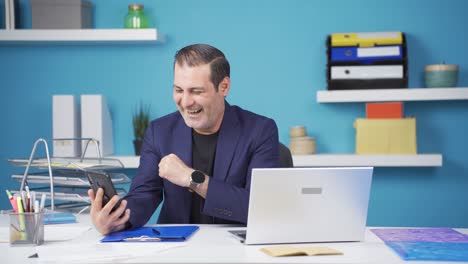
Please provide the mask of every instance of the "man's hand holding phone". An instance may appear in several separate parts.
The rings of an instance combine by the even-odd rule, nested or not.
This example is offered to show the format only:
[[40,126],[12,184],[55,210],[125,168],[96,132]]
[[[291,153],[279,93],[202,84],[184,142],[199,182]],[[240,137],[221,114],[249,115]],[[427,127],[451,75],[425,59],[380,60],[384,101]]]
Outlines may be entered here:
[[[88,189],[88,194],[91,199],[91,208],[90,212],[93,223],[98,231],[104,235],[114,232],[122,230],[125,228],[125,223],[129,220],[130,214],[130,209],[125,209],[127,204],[126,200],[120,200],[120,196],[115,195],[103,206],[104,191],[103,188],[99,188],[95,194],[93,189]],[[114,206],[116,206],[120,201],[120,205],[113,210]]]

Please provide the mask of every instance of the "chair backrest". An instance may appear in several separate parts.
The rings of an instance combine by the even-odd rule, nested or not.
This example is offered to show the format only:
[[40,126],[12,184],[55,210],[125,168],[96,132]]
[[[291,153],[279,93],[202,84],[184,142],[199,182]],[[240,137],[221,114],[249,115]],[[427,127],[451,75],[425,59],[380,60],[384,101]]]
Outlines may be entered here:
[[281,168],[292,168],[293,166],[293,161],[291,152],[290,152],[289,148],[280,142],[279,145],[279,164]]

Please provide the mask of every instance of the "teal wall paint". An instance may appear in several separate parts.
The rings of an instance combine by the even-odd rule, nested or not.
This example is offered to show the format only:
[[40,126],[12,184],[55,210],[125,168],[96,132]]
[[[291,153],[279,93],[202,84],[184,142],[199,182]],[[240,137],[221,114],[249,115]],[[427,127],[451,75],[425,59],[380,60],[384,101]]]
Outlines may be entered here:
[[[139,101],[151,104],[151,116],[156,118],[175,110],[171,95],[173,54],[180,48],[191,43],[209,43],[224,51],[232,65],[232,89],[228,98],[229,102],[275,119],[279,128],[280,141],[289,143],[288,129],[292,126],[302,124],[316,140],[319,153],[350,153],[354,151],[354,119],[365,116],[364,103],[318,104],[315,100],[315,91],[325,89],[325,40],[327,35],[334,32],[357,32],[398,30],[407,33],[410,87],[422,87],[423,70],[425,65],[443,61],[460,65],[459,86],[468,86],[468,38],[466,34],[468,2],[463,0],[441,1],[413,0],[373,1],[369,0],[289,1],[175,1],[141,1],[156,27],[167,36],[167,43],[154,45],[4,45],[0,42],[0,118],[1,122],[0,139],[0,192],[18,185],[8,178],[11,173],[22,171],[8,165],[4,160],[11,157],[27,157],[36,137],[51,137],[51,103],[53,94],[103,94],[107,99],[113,118],[115,153],[123,155],[133,154],[131,119],[132,110]],[[468,227],[468,138],[468,101],[449,101],[445,102],[405,102],[405,115],[417,117],[418,149],[419,153],[443,153],[445,166],[434,168],[376,168],[372,189],[368,221],[368,225],[413,226],[445,226]],[[129,1],[115,0],[111,1],[94,1],[95,23],[96,28],[121,28]],[[22,0],[23,24],[30,25],[27,2]],[[9,204],[4,195],[0,195],[0,209],[7,209]]]

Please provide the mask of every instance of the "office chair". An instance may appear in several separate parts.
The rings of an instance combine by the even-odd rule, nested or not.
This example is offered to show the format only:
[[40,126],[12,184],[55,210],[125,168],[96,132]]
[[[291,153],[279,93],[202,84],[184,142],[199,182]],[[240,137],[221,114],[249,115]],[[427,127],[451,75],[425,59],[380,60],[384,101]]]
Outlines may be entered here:
[[293,164],[292,155],[288,147],[283,144],[280,141],[279,146],[279,164],[281,168],[289,168],[293,167]]

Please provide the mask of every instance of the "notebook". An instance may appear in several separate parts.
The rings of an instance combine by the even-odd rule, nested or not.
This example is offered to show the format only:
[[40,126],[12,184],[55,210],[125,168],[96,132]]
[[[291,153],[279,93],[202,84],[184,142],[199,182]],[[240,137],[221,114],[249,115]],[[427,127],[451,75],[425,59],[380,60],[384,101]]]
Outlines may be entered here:
[[[246,244],[304,243],[315,242],[363,241],[364,239],[373,168],[371,167],[363,167],[343,168],[293,168],[253,169],[251,181],[247,226],[246,230],[232,230],[231,233],[237,236]],[[246,235],[243,240],[242,235]]]

